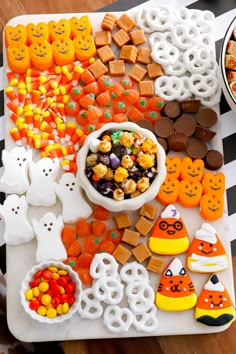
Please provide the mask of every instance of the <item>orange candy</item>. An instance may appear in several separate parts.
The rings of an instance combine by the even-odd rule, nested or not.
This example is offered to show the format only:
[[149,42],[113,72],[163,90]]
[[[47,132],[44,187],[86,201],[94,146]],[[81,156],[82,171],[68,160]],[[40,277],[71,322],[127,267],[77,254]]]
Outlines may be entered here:
[[118,113],[114,115],[113,118],[113,122],[120,123],[129,121],[128,120],[128,116],[126,114],[122,113]]
[[96,97],[99,94],[100,90],[98,83],[95,81],[93,82],[92,82],[84,87],[85,92],[88,93],[93,93]]
[[76,232],[80,237],[87,236],[91,233],[91,226],[89,222],[88,223],[85,219],[81,219],[77,221],[76,226]]
[[115,249],[115,245],[111,240],[107,239],[103,239],[99,245],[99,252],[103,252],[111,254],[113,253]]
[[70,243],[74,240],[75,240],[76,235],[75,230],[75,229],[69,226],[64,226],[63,230],[62,231],[62,239],[63,243]]
[[110,94],[108,90],[105,91],[99,94],[96,98],[96,102],[102,107],[110,107],[112,103]]
[[46,41],[43,42],[39,44],[37,43],[32,43],[29,48],[32,65],[35,69],[41,70],[43,71],[49,69],[53,64],[52,46]]
[[100,121],[102,123],[109,123],[113,121],[113,119],[112,112],[108,110],[105,110],[100,118],[99,122]]
[[73,41],[75,49],[76,57],[78,60],[82,61],[82,62],[91,58],[95,56],[96,52],[96,48],[95,43],[93,37],[89,34],[81,36],[79,36],[74,38]]
[[87,85],[91,83],[96,81],[95,77],[93,75],[89,70],[85,70],[85,71],[81,73],[80,79],[80,83],[83,85]]
[[15,27],[11,26],[6,26],[5,31],[5,35],[6,47],[10,46],[13,47],[17,47],[23,45],[21,44],[26,44],[27,40],[27,36],[26,27],[21,24],[20,24]]
[[143,119],[143,113],[140,111],[134,106],[132,106],[128,112],[128,116],[129,118],[132,122],[136,122],[136,121],[141,119],[142,117]]
[[11,70],[16,73],[25,73],[30,66],[31,65],[30,60],[30,55],[29,48],[24,44],[18,44],[18,47],[10,47],[10,45],[7,49],[7,53],[8,65]]
[[95,103],[95,98],[94,94],[87,94],[83,96],[82,96],[79,101],[79,104],[84,108],[88,109],[90,107],[88,106],[93,106]]
[[97,237],[101,236],[106,230],[106,224],[103,222],[99,220],[96,220],[91,223],[91,227],[93,235]]
[[206,194],[219,195],[223,195],[225,191],[225,175],[221,172],[220,172],[215,175],[211,172],[206,172],[203,177],[202,183],[203,189],[203,193]]
[[222,195],[218,195],[204,194],[201,199],[200,202],[200,215],[205,219],[211,221],[213,221],[221,218],[223,214],[224,208],[224,199]]
[[73,43],[71,39],[67,38],[68,39],[62,39],[54,40],[51,45],[52,47],[53,58],[56,65],[58,65],[62,66],[71,63],[75,60],[75,51]]
[[199,182],[180,181],[180,186],[179,191],[178,202],[183,206],[189,208],[195,207],[199,205],[202,194],[202,184]]
[[179,190],[179,182],[177,179],[166,177],[165,181],[162,184],[156,197],[157,200],[161,203],[165,205],[172,204],[176,202],[178,198]]
[[75,240],[71,242],[66,249],[67,253],[68,256],[72,256],[74,257],[78,256],[81,252],[81,247],[78,241],[76,240]]
[[134,89],[130,88],[132,89],[125,89],[124,93],[124,97],[127,102],[133,105],[134,104],[138,101],[140,96],[138,91]]
[[107,75],[104,75],[100,76],[97,80],[97,81],[101,91],[104,91],[109,90],[113,83],[111,77]]
[[166,162],[165,162],[167,173],[167,177],[169,178],[178,179],[180,175],[181,171],[181,159],[177,156],[171,158],[167,156],[166,157]]
[[102,220],[108,220],[110,216],[110,212],[108,210],[101,206],[97,206],[94,210],[92,215],[95,219]]
[[204,164],[203,160],[199,159],[194,160],[194,161],[190,158],[188,157],[186,157],[182,159],[181,170],[180,178],[183,180],[187,180],[191,182],[194,182],[201,181],[203,177],[204,168]]
[[50,21],[48,24],[49,29],[50,39],[51,42],[59,40],[60,41],[64,41],[65,39],[69,39],[71,36],[71,29],[69,20],[65,19],[62,19],[58,22],[54,21]]
[[29,23],[26,27],[27,35],[27,39],[28,45],[35,43],[41,44],[46,41],[49,41],[49,29],[48,24],[44,22],[41,22],[36,25],[32,23]]
[[102,115],[103,114],[101,110],[98,107],[94,106],[89,106],[88,108],[87,115],[89,122],[95,121],[99,119]]
[[98,237],[93,236],[90,236],[86,237],[84,241],[84,245],[86,252],[88,252],[92,254],[93,254],[98,250],[100,242],[101,242],[101,239]]
[[90,274],[89,268],[81,268],[80,270],[79,268],[78,274],[81,281],[84,285],[90,285],[92,283],[93,279]]
[[70,20],[71,32],[72,38],[73,38],[84,35],[92,34],[92,27],[91,22],[88,16],[83,16],[79,18],[75,17],[72,17]]
[[82,268],[89,268],[91,263],[93,259],[93,255],[87,252],[83,253],[78,257],[78,266]]

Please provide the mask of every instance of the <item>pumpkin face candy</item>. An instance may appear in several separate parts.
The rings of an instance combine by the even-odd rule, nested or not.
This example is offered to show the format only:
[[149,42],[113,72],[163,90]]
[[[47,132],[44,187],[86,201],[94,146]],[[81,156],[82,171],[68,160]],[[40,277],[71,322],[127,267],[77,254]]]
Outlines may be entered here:
[[220,172],[215,175],[211,172],[206,172],[204,175],[202,182],[203,189],[203,193],[206,194],[219,195],[223,195],[225,191],[225,175],[221,172]]
[[19,45],[26,44],[27,36],[26,27],[20,24],[15,27],[9,26],[6,27],[5,32],[6,47],[10,46],[13,47],[18,47]]
[[83,16],[79,18],[75,17],[72,17],[70,20],[71,30],[72,38],[79,36],[92,34],[92,27],[91,22],[88,16]]
[[162,184],[156,197],[157,200],[161,203],[165,205],[172,204],[176,202],[178,198],[179,190],[179,184],[180,182],[176,179],[167,177],[163,183]]
[[79,36],[75,38],[74,38],[73,42],[75,47],[76,58],[81,61],[84,61],[91,58],[91,57],[95,56],[96,52],[96,48],[94,40],[92,36],[90,35],[85,35],[83,36]]
[[194,237],[189,249],[187,259],[187,268],[193,272],[200,273],[213,273],[221,271],[228,267],[228,258],[226,254],[225,250],[218,236],[217,237],[216,231],[211,225],[207,223],[202,223],[201,229],[197,230]]
[[32,23],[30,23],[26,26],[27,36],[27,40],[29,45],[33,43],[36,43],[41,44],[44,42],[49,40],[49,31],[48,24],[44,22],[40,22],[40,23],[36,25]]
[[158,218],[154,226],[151,234],[149,240],[149,249],[153,252],[157,254],[164,255],[173,255],[180,254],[187,251],[189,247],[189,239],[188,232],[184,223],[179,213],[174,205],[170,203],[166,208],[161,214]]
[[203,191],[202,184],[199,182],[192,182],[192,183],[188,181],[181,181],[180,184],[178,199],[179,203],[185,207],[190,208],[195,207],[199,205],[202,194],[202,189]]
[[51,44],[45,41],[41,44],[36,43],[32,43],[30,47],[29,46],[31,60],[33,67],[39,70],[46,70],[50,68],[53,64],[53,58]]
[[16,73],[25,73],[26,71],[30,66],[31,65],[30,60],[29,48],[24,44],[22,44],[17,47],[10,47],[10,45],[7,49],[7,53],[8,65],[11,70]]
[[195,306],[197,301],[197,297],[195,289],[190,277],[181,262],[178,258],[174,258],[168,265],[165,269],[160,279],[155,299],[156,306],[162,310],[167,311],[183,311],[191,309]]
[[178,179],[180,175],[181,171],[181,159],[177,156],[173,157],[172,159],[167,156],[166,159],[166,163],[167,177],[169,178]]
[[49,27],[50,40],[53,42],[53,41],[58,40],[64,40],[70,38],[71,34],[71,29],[69,20],[65,19],[62,19],[58,22],[54,21],[50,21],[48,25]]
[[224,199],[222,195],[216,195],[206,194],[202,196],[200,203],[200,214],[203,218],[207,220],[212,221],[216,220],[222,217],[224,209]]
[[235,309],[233,303],[227,290],[219,279],[217,275],[213,274],[208,281],[204,286],[199,296],[197,301],[195,313],[195,317],[196,321],[208,326],[221,326],[230,323],[234,321],[236,317]]
[[186,180],[192,182],[199,182],[202,180],[204,169],[204,164],[203,160],[199,159],[192,161],[192,159],[188,157],[186,157],[182,159],[181,169],[181,173],[180,176],[181,180]]
[[69,64],[73,62],[75,58],[75,52],[73,43],[71,39],[67,39],[63,40],[57,40],[55,41],[51,44],[52,48],[52,52],[54,61],[56,65],[60,65],[61,66]]

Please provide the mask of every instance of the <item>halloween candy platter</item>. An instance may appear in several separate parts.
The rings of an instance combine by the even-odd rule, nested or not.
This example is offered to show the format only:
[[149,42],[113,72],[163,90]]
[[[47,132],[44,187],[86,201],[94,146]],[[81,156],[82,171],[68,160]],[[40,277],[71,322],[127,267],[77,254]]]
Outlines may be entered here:
[[164,6],[154,7],[151,1],[125,13],[59,14],[22,16],[10,20],[4,31],[5,100],[6,126],[5,149],[2,156],[4,169],[0,182],[0,190],[6,193],[6,200],[0,209],[2,227],[7,245],[7,308],[9,328],[16,337],[24,341],[43,341],[102,338],[211,333],[220,332],[228,328],[235,318],[233,280],[230,243],[228,235],[225,183],[218,103],[220,96],[213,42],[214,16],[211,12]]

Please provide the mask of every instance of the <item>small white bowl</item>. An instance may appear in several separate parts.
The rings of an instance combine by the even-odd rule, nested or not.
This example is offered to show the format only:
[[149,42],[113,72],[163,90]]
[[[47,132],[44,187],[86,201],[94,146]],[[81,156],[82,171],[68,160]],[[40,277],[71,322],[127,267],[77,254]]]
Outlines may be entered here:
[[236,96],[235,98],[227,80],[225,64],[225,57],[228,43],[232,35],[234,27],[236,26],[236,17],[235,17],[230,24],[227,30],[223,39],[221,50],[220,58],[219,73],[221,84],[222,89],[225,97],[231,109],[235,111],[236,113]]
[[[22,282],[20,292],[21,302],[24,309],[29,316],[33,319],[38,321],[42,323],[53,324],[57,324],[69,319],[74,313],[78,311],[78,307],[81,300],[81,296],[82,290],[81,282],[76,272],[69,266],[61,262],[51,261],[46,262],[42,262],[36,265],[29,270],[26,275]],[[31,310],[29,306],[29,301],[25,299],[25,292],[30,288],[29,283],[33,278],[34,274],[39,271],[46,269],[51,266],[55,266],[59,269],[67,270],[68,274],[71,279],[75,284],[75,291],[73,295],[75,299],[74,303],[70,306],[69,310],[66,314],[58,315],[55,318],[51,319],[46,316],[39,315],[36,310]]]
[[[145,203],[155,198],[161,185],[165,179],[166,175],[165,159],[166,157],[165,152],[161,145],[158,142],[154,134],[148,130],[140,127],[136,124],[131,122],[126,122],[124,123],[108,123],[98,130],[90,134],[87,138],[84,145],[79,152],[77,156],[77,164],[79,168],[78,178],[81,186],[86,193],[90,201],[96,204],[100,205],[109,210],[115,212],[127,210],[137,210]],[[86,166],[86,160],[89,150],[90,143],[95,139],[99,138],[103,132],[111,129],[118,130],[133,131],[142,134],[146,137],[152,139],[156,143],[158,148],[157,157],[157,175],[147,190],[138,196],[130,199],[125,199],[121,201],[117,201],[111,198],[103,196],[94,188],[87,177],[85,172]]]

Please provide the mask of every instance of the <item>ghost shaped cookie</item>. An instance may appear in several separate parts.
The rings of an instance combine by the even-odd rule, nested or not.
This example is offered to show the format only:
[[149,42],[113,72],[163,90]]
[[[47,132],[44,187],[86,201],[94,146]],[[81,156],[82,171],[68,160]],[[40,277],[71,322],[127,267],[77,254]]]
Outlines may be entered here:
[[65,173],[60,179],[59,183],[54,182],[53,184],[55,193],[60,200],[62,204],[62,216],[65,223],[75,223],[80,218],[86,218],[90,216],[92,212],[90,205],[86,201],[83,195],[82,189],[79,185],[78,180],[73,173]]
[[28,203],[35,206],[50,206],[56,203],[56,196],[54,191],[53,184],[58,174],[59,170],[59,160],[57,159],[52,160],[51,158],[44,158],[35,163],[32,161],[29,167],[29,171],[31,183],[27,191],[26,196]]
[[67,258],[67,254],[61,238],[61,233],[64,226],[63,220],[61,215],[57,216],[53,213],[49,212],[45,214],[40,220],[32,219],[32,223],[35,234],[37,241],[36,260],[38,263],[40,262],[52,260],[57,261],[63,261]]
[[27,219],[28,205],[25,196],[20,196],[13,194],[8,196],[5,200],[3,205],[0,205],[0,213],[5,223],[5,231],[3,236],[5,241],[7,244],[16,245],[27,242],[31,241],[34,237],[33,229]]
[[2,155],[2,160],[4,168],[3,174],[0,180],[0,191],[9,194],[24,194],[27,190],[29,186],[29,181],[28,174],[29,164],[32,160],[32,150],[27,150],[23,147],[14,147],[11,151],[3,150]]

